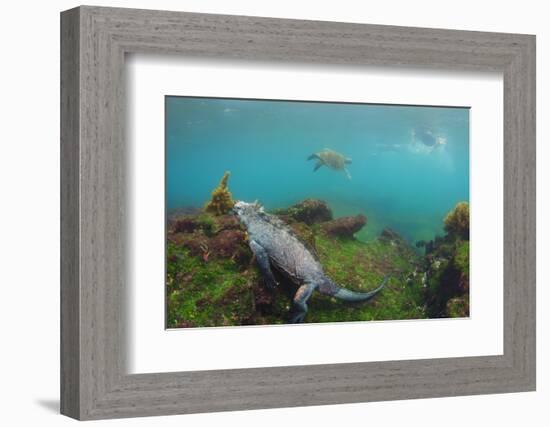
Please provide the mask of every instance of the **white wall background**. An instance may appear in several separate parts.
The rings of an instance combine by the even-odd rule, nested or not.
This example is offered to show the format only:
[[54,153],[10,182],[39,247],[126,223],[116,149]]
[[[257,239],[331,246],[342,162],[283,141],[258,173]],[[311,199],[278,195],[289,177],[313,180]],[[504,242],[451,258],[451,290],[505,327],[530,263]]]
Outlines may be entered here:
[[[59,11],[76,6],[78,1],[47,1],[5,2],[2,6],[0,84],[1,127],[0,158],[0,291],[0,314],[2,337],[0,390],[1,398],[0,423],[9,426],[27,425],[62,426],[74,421],[58,415],[59,353],[59,16]],[[485,424],[504,426],[546,426],[550,421],[550,372],[547,361],[550,342],[547,325],[550,317],[546,303],[549,293],[545,287],[550,275],[543,267],[550,254],[548,246],[549,228],[545,220],[549,214],[548,185],[550,181],[550,169],[544,167],[550,160],[550,149],[543,142],[549,138],[549,125],[543,121],[550,115],[548,80],[550,73],[550,29],[544,2],[534,0],[512,1],[494,1],[464,0],[460,2],[389,0],[381,2],[293,0],[261,1],[255,0],[186,0],[128,1],[94,1],[98,5],[325,20],[492,31],[531,33],[537,35],[538,113],[538,307],[538,392],[527,393],[314,407],[108,421],[110,425],[130,426],[163,425],[211,426],[218,425],[261,426],[300,425],[332,426],[336,424],[387,426],[459,426]]]

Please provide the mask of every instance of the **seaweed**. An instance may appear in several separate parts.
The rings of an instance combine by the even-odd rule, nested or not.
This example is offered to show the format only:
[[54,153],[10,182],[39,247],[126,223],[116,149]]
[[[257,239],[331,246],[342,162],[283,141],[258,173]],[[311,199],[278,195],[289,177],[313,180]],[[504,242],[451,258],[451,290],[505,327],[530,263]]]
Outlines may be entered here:
[[447,233],[451,236],[456,237],[467,240],[469,239],[469,204],[466,202],[459,202],[452,211],[448,213],[444,220],[444,228]]
[[[217,215],[201,212],[186,219],[195,221],[197,225],[178,232],[169,231],[167,249],[167,326],[171,328],[244,325],[280,324],[288,322],[292,298],[298,286],[281,275],[276,275],[280,285],[274,292],[267,289],[260,274],[248,245],[246,234],[232,215]],[[290,225],[293,231],[315,254],[323,266],[327,275],[341,285],[356,291],[368,291],[377,286],[386,274],[390,276],[387,286],[375,299],[363,304],[350,304],[315,292],[309,303],[307,323],[423,318],[427,317],[421,274],[409,279],[422,262],[421,256],[400,237],[394,242],[376,240],[366,243],[349,236],[327,233],[324,228],[325,221],[309,225],[305,222],[291,220]],[[283,214],[281,218],[289,218]]]
[[230,175],[230,171],[226,171],[223,176],[218,186],[212,191],[211,195],[211,199],[205,206],[205,211],[211,213],[215,215],[222,215],[226,214],[231,210],[234,205],[234,201],[230,192],[228,189],[228,180]]
[[426,283],[426,298],[428,310],[430,317],[467,317],[469,313],[469,210],[467,202],[460,202],[446,216],[444,220],[446,235],[435,239],[425,246],[430,248],[425,257]]

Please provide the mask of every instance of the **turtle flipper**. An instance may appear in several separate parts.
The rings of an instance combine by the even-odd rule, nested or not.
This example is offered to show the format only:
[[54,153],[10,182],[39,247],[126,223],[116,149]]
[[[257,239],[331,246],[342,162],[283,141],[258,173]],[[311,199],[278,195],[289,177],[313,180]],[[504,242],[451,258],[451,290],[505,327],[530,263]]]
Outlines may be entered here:
[[321,166],[323,166],[324,163],[320,160],[315,164],[313,171],[314,171],[314,172],[318,170]]
[[321,160],[319,155],[316,153],[312,154],[306,159],[308,160],[312,160],[314,159]]

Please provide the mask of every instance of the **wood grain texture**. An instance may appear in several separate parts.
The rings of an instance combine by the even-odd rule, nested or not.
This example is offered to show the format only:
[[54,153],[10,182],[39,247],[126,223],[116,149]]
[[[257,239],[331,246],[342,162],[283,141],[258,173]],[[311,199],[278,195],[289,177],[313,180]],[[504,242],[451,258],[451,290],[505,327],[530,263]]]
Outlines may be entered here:
[[61,399],[61,412],[73,417],[78,417],[80,413],[80,384],[79,380],[80,364],[79,327],[80,323],[79,254],[79,109],[80,82],[78,77],[80,65],[79,60],[79,10],[72,10],[65,13],[61,21],[61,125],[60,134],[61,138],[60,161],[62,166],[61,175],[61,245],[61,340],[61,368],[60,373]]
[[[155,11],[89,7],[82,7],[62,13],[62,150],[62,364],[61,393],[62,413],[78,419],[92,419],[299,406],[535,390],[535,37],[528,35],[477,32]],[[504,261],[504,355],[498,356],[208,371],[130,375],[126,374],[125,298],[129,276],[126,253],[128,241],[126,218],[127,203],[126,166],[124,56],[128,53],[174,54],[192,57],[292,62],[295,66],[308,63],[350,67],[376,65],[463,70],[501,71],[504,76]]]

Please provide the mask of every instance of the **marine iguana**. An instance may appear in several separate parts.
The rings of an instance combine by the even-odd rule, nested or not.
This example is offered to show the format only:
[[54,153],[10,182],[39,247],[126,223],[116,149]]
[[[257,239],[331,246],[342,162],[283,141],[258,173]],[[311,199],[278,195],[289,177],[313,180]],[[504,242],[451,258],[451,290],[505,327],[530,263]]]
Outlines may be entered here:
[[278,284],[273,273],[271,265],[299,286],[293,298],[292,323],[300,323],[304,321],[307,311],[307,302],[315,289],[326,295],[332,296],[345,301],[356,302],[369,300],[383,288],[389,278],[385,277],[380,286],[372,291],[364,293],[356,292],[342,288],[326,276],[320,263],[299,239],[294,236],[286,224],[275,216],[266,213],[258,203],[248,203],[238,200],[233,208],[241,223],[247,228],[249,245],[255,257],[261,273],[268,287],[274,289]]

